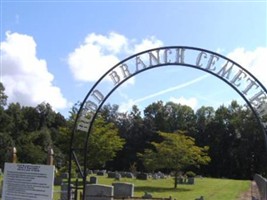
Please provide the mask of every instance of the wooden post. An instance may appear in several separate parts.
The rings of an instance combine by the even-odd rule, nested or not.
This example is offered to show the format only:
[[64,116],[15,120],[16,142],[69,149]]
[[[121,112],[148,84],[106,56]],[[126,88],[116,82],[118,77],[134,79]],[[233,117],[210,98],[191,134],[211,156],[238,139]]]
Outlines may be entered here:
[[47,165],[53,165],[54,156],[54,152],[52,148],[49,148],[48,154]]
[[17,154],[16,156],[17,152],[16,147],[12,147],[12,158],[11,159],[12,163],[16,163],[17,161]]

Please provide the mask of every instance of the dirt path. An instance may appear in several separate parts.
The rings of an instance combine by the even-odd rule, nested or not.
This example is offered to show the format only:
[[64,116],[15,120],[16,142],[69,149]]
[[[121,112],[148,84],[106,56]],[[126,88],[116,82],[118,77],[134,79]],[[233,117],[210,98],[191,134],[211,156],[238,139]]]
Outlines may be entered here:
[[258,188],[255,182],[256,181],[251,181],[251,185],[248,191],[244,192],[238,199],[239,200],[259,200],[260,198]]

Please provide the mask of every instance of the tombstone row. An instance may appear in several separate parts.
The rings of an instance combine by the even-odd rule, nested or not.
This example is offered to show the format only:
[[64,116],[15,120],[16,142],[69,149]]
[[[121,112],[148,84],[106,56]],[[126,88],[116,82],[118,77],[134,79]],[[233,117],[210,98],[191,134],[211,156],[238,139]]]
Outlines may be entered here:
[[108,174],[108,178],[113,178],[117,179],[122,178],[135,178],[141,180],[148,180],[149,178],[158,179],[163,179],[167,177],[164,173],[160,172],[155,173],[151,174],[145,173],[138,173],[134,174],[130,172],[109,172]]
[[109,177],[107,178],[113,178],[117,179],[124,178],[135,178],[135,175],[133,173],[129,172],[108,172],[107,176]]
[[[151,178],[158,179],[158,178],[162,179],[167,177],[164,173],[160,172],[154,173],[153,174],[149,173],[143,173],[139,172],[135,173],[123,171],[124,172],[118,171],[114,172],[105,170],[88,170],[87,173],[87,175],[91,175],[95,174],[98,176],[103,176],[107,175],[109,179],[110,178],[116,178],[118,175],[123,178],[130,178],[145,179]],[[68,173],[62,173],[60,177],[63,179],[67,179],[69,177]],[[78,178],[82,178],[79,175],[78,173]]]
[[[98,176],[106,176],[106,174],[108,178],[112,178],[119,181],[122,179],[120,178],[131,178],[131,179],[135,178],[141,180],[148,180],[149,178],[158,179],[163,179],[167,177],[164,173],[160,172],[155,173],[151,174],[138,172],[139,173],[125,172],[108,172],[105,170],[89,170],[87,171],[88,175],[96,174]],[[67,179],[69,178],[69,174],[67,173],[63,173],[59,176],[56,176],[54,182],[55,185],[61,185],[63,181],[63,179]],[[97,184],[97,180],[92,180],[96,177],[91,176],[90,175],[90,179],[93,178],[87,183],[96,184]],[[78,178],[82,178],[80,177],[78,176]]]
[[[128,183],[113,183],[112,186],[97,184],[87,184],[85,188],[85,200],[112,200],[118,198],[122,199],[127,198],[132,198],[134,195],[134,184]],[[61,195],[60,200],[67,200],[67,195],[68,185],[64,184],[61,187]],[[71,199],[73,199],[73,192],[70,194],[72,194]]]

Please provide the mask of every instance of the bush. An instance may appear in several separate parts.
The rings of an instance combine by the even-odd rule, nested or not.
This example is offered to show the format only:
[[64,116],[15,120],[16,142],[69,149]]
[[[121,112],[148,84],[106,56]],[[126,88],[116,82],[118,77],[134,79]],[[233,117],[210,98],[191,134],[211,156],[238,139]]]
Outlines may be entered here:
[[195,177],[197,175],[192,171],[187,171],[186,174],[187,177]]

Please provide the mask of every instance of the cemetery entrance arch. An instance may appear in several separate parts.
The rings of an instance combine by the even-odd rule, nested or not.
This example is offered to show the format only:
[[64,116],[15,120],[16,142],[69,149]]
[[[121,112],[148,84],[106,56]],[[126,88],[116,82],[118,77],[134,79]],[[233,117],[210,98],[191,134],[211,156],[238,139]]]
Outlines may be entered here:
[[[267,90],[260,81],[247,70],[232,60],[229,59],[224,56],[214,52],[200,48],[181,46],[169,46],[167,47],[155,48],[135,54],[121,61],[110,69],[95,83],[86,96],[80,106],[75,122],[71,138],[69,161],[69,175],[72,168],[71,162],[75,161],[80,174],[83,179],[83,186],[79,188],[85,190],[86,178],[87,174],[86,169],[88,146],[88,142],[94,121],[101,107],[111,94],[121,85],[130,78],[140,73],[154,68],[167,66],[188,67],[198,69],[213,75],[223,81],[236,91],[244,100],[250,108],[256,117],[262,129],[267,145],[267,123],[262,119],[267,113]],[[74,146],[76,134],[84,133],[85,138],[82,150],[83,154],[83,160],[77,160],[76,151],[81,149]],[[113,82],[109,88],[101,89],[101,85],[108,80]],[[69,176],[69,186],[68,195],[70,200],[71,177]],[[82,162],[83,168],[81,167],[80,163]],[[77,186],[73,187],[77,190]]]

